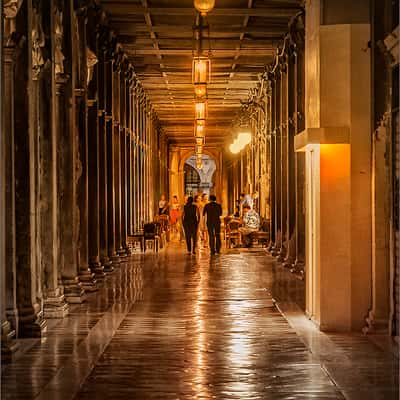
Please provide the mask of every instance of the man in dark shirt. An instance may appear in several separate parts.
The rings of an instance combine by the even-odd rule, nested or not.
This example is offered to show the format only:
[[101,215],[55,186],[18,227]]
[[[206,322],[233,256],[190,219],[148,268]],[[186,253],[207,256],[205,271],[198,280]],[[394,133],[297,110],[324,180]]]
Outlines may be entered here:
[[222,209],[221,205],[216,202],[216,196],[214,195],[209,196],[210,202],[204,206],[203,214],[206,218],[206,222],[209,236],[209,243],[211,254],[212,255],[220,253],[221,244],[220,231],[220,218],[222,214]]

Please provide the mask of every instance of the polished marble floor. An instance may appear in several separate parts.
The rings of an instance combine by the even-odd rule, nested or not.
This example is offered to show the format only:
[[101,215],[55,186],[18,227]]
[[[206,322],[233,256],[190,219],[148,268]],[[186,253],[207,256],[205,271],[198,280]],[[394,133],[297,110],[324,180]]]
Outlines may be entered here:
[[70,317],[51,323],[46,337],[41,340],[26,340],[21,343],[21,349],[11,364],[2,368],[2,399],[200,399],[398,399],[398,359],[386,347],[377,345],[373,338],[355,334],[322,334],[302,314],[304,286],[302,282],[280,266],[261,249],[225,251],[222,255],[210,258],[206,249],[195,256],[188,256],[180,244],[173,243],[159,254],[134,255],[108,276],[100,290],[90,295],[86,303],[72,307]]

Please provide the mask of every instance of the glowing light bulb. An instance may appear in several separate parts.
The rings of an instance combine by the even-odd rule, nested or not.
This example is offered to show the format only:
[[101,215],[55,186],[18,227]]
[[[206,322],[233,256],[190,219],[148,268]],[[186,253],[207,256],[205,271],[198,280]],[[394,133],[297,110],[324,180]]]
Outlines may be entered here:
[[196,9],[198,11],[203,15],[207,14],[209,12],[214,8],[215,4],[215,0],[194,0],[194,6]]

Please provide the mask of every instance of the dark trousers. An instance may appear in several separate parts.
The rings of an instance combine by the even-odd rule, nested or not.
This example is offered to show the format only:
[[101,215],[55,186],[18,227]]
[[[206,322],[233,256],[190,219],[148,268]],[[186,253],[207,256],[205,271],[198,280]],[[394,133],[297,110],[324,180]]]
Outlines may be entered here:
[[187,247],[188,252],[195,251],[197,239],[197,224],[195,225],[184,225],[184,229]]
[[209,244],[211,253],[214,254],[215,252],[219,253],[221,248],[220,228],[220,224],[207,225],[208,232],[209,236]]

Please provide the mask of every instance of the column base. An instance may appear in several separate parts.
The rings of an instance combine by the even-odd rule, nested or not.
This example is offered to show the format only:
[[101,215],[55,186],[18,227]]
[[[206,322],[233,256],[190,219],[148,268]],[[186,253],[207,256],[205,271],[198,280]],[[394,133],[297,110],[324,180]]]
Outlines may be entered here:
[[306,279],[305,278],[305,269],[304,271],[305,266],[304,262],[297,259],[296,259],[292,266],[291,271],[291,272],[295,274],[302,280]]
[[277,261],[282,262],[285,260],[286,254],[286,249],[282,246],[278,251],[276,255],[277,259]]
[[93,292],[98,290],[97,282],[95,278],[95,274],[91,272],[89,268],[82,268],[79,273],[79,280],[83,289],[88,292]]
[[128,257],[132,255],[133,254],[132,251],[131,247],[130,247],[127,245],[126,244],[125,251],[125,252]]
[[46,333],[47,329],[47,324],[43,317],[42,311],[36,314],[32,306],[25,308],[20,308],[19,311],[18,334],[18,338],[40,338]]
[[103,280],[105,277],[104,268],[100,262],[98,261],[94,261],[89,263],[89,267],[92,273],[94,273],[96,281],[97,280]]
[[107,274],[108,273],[112,273],[114,270],[112,263],[112,262],[108,256],[105,256],[101,258],[101,264],[102,264],[104,268],[104,272]]
[[7,363],[11,361],[13,353],[15,353],[19,347],[18,343],[15,339],[16,333],[14,329],[12,329],[10,322],[6,320],[6,321],[2,322],[1,329],[1,360],[3,363]]
[[125,249],[121,247],[121,248],[117,250],[117,253],[120,258],[124,258],[127,257],[126,249]]
[[121,262],[120,256],[116,254],[115,254],[110,257],[111,259],[112,264],[114,267],[119,265]]
[[62,318],[66,317],[69,313],[69,307],[64,295],[61,293],[61,289],[57,288],[56,290],[51,293],[48,293],[48,297],[44,301],[43,306],[44,318]]
[[63,278],[62,282],[64,289],[64,296],[66,300],[69,304],[80,304],[86,301],[86,297],[84,289],[83,289],[78,277],[73,278]]

